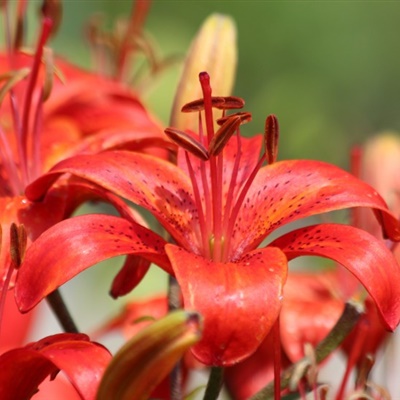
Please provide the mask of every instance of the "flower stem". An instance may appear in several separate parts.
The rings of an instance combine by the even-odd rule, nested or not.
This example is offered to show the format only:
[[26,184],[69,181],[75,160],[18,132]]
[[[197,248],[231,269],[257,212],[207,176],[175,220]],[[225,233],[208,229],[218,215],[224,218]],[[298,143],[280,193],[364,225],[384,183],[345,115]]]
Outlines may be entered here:
[[65,332],[72,333],[80,333],[61,295],[60,291],[57,289],[51,293],[46,297],[47,301],[59,322]]
[[[351,332],[364,310],[361,304],[350,301],[346,303],[345,308],[341,316],[326,338],[317,345],[315,349],[316,363],[320,363],[338,347],[349,333]],[[306,356],[296,363],[292,365],[284,371],[281,377],[281,390],[287,388],[291,382],[294,374],[302,365],[306,365],[302,370],[302,378],[306,373],[310,362]],[[271,382],[260,391],[251,397],[250,400],[272,400],[274,397],[274,382]]]
[[223,384],[223,368],[219,367],[213,367],[211,370],[210,376],[207,385],[203,400],[217,400],[221,389]]

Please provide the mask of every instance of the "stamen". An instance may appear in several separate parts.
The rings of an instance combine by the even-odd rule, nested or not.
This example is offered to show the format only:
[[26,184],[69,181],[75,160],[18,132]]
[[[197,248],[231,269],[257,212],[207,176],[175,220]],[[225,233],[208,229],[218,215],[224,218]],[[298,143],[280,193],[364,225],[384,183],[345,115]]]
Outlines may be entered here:
[[13,222],[10,227],[10,254],[13,265],[14,263],[14,268],[18,269],[20,266],[24,257],[27,243],[27,236],[25,228],[22,224],[18,226]]
[[237,140],[237,152],[232,172],[227,195],[227,199],[225,207],[223,223],[222,226],[223,226],[222,230],[227,238],[224,248],[223,253],[222,259],[225,260],[228,258],[229,242],[228,236],[230,235],[230,231],[228,229],[229,223],[230,221],[231,209],[235,194],[234,190],[236,186],[236,181],[238,174],[241,157],[242,153],[241,146],[241,141],[240,132],[238,131],[236,136]]
[[[196,100],[187,103],[182,107],[181,112],[188,113],[193,112],[204,111],[205,107],[204,97]],[[211,101],[212,107],[216,107],[217,108],[221,107],[224,103],[225,102],[224,97],[217,97],[213,96],[212,98],[211,96]]]
[[201,233],[202,242],[202,246],[205,252],[206,252],[205,256],[210,257],[208,241],[207,240],[208,234],[207,232],[206,221],[203,210],[201,198],[199,188],[197,183],[196,178],[190,159],[189,155],[186,151],[185,154],[189,174],[192,185],[194,197],[198,212],[200,229]]
[[224,101],[223,103],[219,105],[215,105],[216,108],[224,110],[237,109],[241,109],[245,105],[245,101],[242,98],[234,96],[225,96],[224,98],[223,96]]
[[205,161],[209,159],[209,154],[205,147],[198,141],[185,132],[179,130],[174,128],[166,128],[164,131],[168,137],[178,145],[198,158]]
[[[40,140],[33,140],[32,143],[31,163],[30,167],[28,171],[28,178],[29,182],[34,180],[34,178],[40,175],[41,169],[41,151]],[[43,114],[43,104],[42,100],[44,97],[43,88],[40,93],[39,99],[35,110],[33,127],[32,136],[34,138],[39,138],[42,130]]]
[[[221,97],[212,96],[211,99],[212,103],[212,107],[223,110],[238,109],[243,108],[245,103],[243,99],[238,97],[233,96],[229,96]],[[199,111],[203,111],[205,109],[204,102],[204,98],[201,98],[187,103],[182,107],[181,112],[187,113]]]
[[238,116],[234,116],[226,118],[225,122],[219,129],[216,133],[211,142],[209,146],[209,151],[210,155],[215,156],[219,155],[231,137],[237,129],[241,122],[241,118]]
[[[8,141],[5,133],[0,126],[0,157],[2,161],[2,164],[5,169],[8,178],[5,183],[0,189],[1,196],[9,196],[13,194],[15,195],[21,193],[23,190],[23,185],[20,178],[16,164],[14,161],[14,156],[12,152]],[[7,188],[7,184],[9,185]],[[10,189],[11,193],[9,191]]]
[[232,210],[229,220],[228,227],[226,232],[228,232],[227,237],[227,247],[229,248],[230,243],[232,236],[233,228],[235,223],[241,207],[244,201],[245,197],[262,165],[266,159],[266,154],[264,153],[259,160],[257,164],[249,176],[247,180],[244,184],[239,194],[236,202]]
[[240,123],[241,125],[249,122],[252,120],[252,116],[250,112],[236,112],[238,113],[231,114],[227,116],[224,116],[220,118],[216,121],[218,125],[223,125],[226,121],[228,119],[234,116],[236,116],[240,117]]
[[[21,167],[22,175],[25,181],[29,181],[28,177],[29,166],[27,160],[28,157],[27,152],[29,124],[29,120],[34,89],[38,77],[44,46],[48,39],[49,38],[53,23],[52,20],[46,17],[43,21],[41,34],[38,43],[27,88],[23,111],[20,144],[22,151]],[[37,137],[33,137],[32,141],[39,140]],[[42,98],[39,98],[39,102],[42,102]]]
[[274,115],[270,115],[266,118],[264,135],[265,145],[265,150],[268,163],[269,164],[276,162],[278,153],[279,129],[278,118]]
[[140,35],[143,28],[144,22],[150,8],[151,2],[150,0],[143,0],[139,1],[136,1],[134,6],[132,10],[127,29],[121,45],[120,50],[118,57],[117,64],[117,73],[116,77],[120,82],[123,78],[126,67],[126,62],[129,53],[134,54],[134,46],[137,39]]

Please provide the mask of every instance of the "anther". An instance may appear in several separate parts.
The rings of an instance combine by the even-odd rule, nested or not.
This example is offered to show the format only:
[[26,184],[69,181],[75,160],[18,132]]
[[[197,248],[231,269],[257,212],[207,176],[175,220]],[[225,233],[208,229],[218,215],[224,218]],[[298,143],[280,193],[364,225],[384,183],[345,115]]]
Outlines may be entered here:
[[265,151],[268,163],[269,164],[274,163],[277,159],[278,152],[279,130],[278,118],[274,115],[270,115],[266,118],[264,134],[265,146]]
[[11,259],[16,269],[21,265],[25,253],[27,242],[27,236],[26,231],[24,225],[20,225],[18,226],[13,222],[10,227],[10,253]]
[[166,128],[164,132],[169,138],[179,146],[183,148],[190,153],[201,159],[205,161],[209,159],[209,154],[207,150],[201,143],[191,136],[185,132],[174,128]]
[[217,156],[223,149],[231,137],[237,130],[241,123],[241,119],[240,116],[235,115],[233,116],[229,116],[224,123],[219,129],[214,136],[210,143],[209,147],[209,151],[210,155]]
[[231,114],[220,118],[216,121],[218,125],[222,125],[230,118],[234,116],[236,116],[240,117],[240,124],[244,124],[249,122],[252,120],[252,116],[250,112],[236,112],[238,113]]

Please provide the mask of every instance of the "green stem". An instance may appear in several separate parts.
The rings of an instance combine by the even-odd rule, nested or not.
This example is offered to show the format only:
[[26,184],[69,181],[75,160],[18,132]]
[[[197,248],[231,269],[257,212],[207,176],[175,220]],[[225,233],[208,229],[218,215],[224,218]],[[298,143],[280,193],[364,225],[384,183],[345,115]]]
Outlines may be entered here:
[[223,384],[223,368],[219,367],[213,367],[211,370],[210,376],[207,385],[203,400],[217,400]]
[[[364,310],[361,304],[350,301],[346,303],[345,308],[341,316],[326,338],[319,343],[315,348],[316,362],[317,364],[321,362],[338,347],[355,326]],[[282,373],[281,380],[281,390],[288,388],[292,380],[293,376],[297,371],[301,371],[301,376],[296,376],[296,381],[305,375],[310,365],[310,361],[308,357],[304,357],[296,363],[289,367]],[[260,391],[251,397],[249,400],[269,400],[274,398],[274,382],[271,382]]]
[[61,295],[59,289],[57,289],[51,293],[46,297],[47,301],[59,322],[65,332],[72,333],[79,333],[79,331]]

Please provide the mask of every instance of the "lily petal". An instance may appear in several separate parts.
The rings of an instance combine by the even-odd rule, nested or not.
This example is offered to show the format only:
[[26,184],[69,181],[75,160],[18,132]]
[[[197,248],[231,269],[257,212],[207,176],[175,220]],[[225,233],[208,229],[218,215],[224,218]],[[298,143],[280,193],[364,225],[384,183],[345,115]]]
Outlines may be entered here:
[[304,160],[289,160],[275,163],[262,168],[257,175],[248,193],[238,217],[235,227],[232,246],[239,255],[258,246],[267,235],[281,226],[298,219],[331,211],[354,207],[366,207],[374,209],[386,235],[393,240],[400,240],[400,226],[396,217],[388,211],[386,203],[378,193],[370,186],[343,170],[335,166],[324,162]]
[[96,214],[90,214],[69,219],[56,224],[40,236],[30,247],[27,251],[24,260],[18,272],[15,294],[17,303],[22,312],[27,311],[33,307],[44,297],[79,273],[103,260],[120,255],[133,254],[144,256],[166,270],[168,274],[172,272],[167,258],[164,252],[165,241],[159,236],[146,228],[119,217]]
[[387,248],[383,242],[366,232],[350,226],[337,224],[320,224],[298,229],[284,235],[272,242],[271,246],[279,247],[285,253],[289,260],[301,256],[310,255],[326,257],[338,262],[351,272],[364,286],[374,301],[385,324],[388,329],[394,330],[400,321],[400,268],[392,254]]
[[197,359],[207,365],[226,366],[232,365],[244,359],[254,352],[269,332],[279,314],[281,308],[282,290],[287,274],[287,261],[285,256],[279,249],[271,247],[252,251],[236,263],[227,263],[213,262],[174,245],[168,244],[166,250],[177,278],[181,286],[185,309],[198,311],[204,318],[204,328],[202,340],[191,349]]
[[39,200],[55,180],[63,173],[70,173],[90,181],[149,210],[155,216],[177,242],[198,252],[199,245],[196,235],[198,228],[198,215],[196,207],[193,201],[192,188],[188,176],[179,168],[171,163],[152,156],[132,152],[120,151],[109,151],[95,155],[83,155],[74,157],[61,162],[54,167],[51,171],[38,179],[27,188],[26,195],[32,200]]
[[94,399],[102,375],[111,358],[111,354],[101,345],[91,342],[87,336],[82,334],[57,334],[43,339],[38,342],[30,344],[25,347],[11,350],[0,356],[0,364],[2,373],[0,375],[0,397],[5,400],[9,400],[30,398],[36,391],[40,383],[50,374],[56,374],[60,369],[64,371],[83,399],[90,400]]

